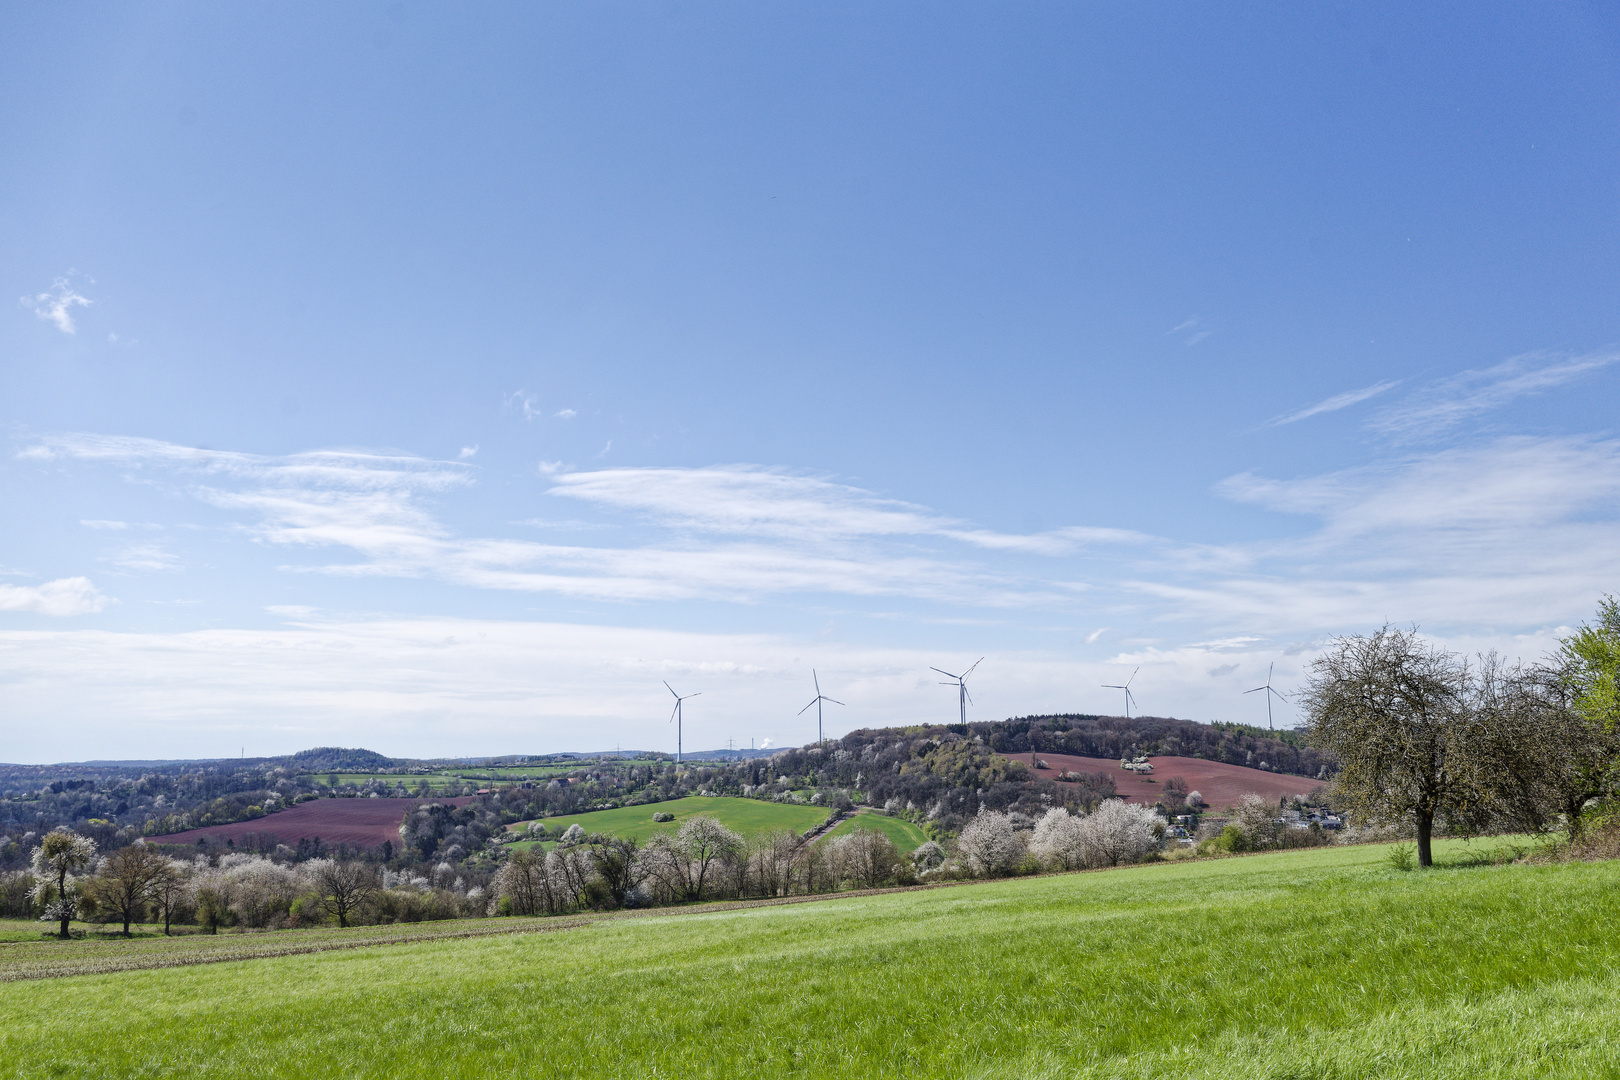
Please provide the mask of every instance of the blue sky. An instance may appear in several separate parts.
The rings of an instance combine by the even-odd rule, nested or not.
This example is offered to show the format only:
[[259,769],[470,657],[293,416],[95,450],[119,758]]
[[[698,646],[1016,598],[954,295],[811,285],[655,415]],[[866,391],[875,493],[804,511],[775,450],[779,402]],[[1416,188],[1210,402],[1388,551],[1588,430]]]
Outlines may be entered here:
[[689,694],[687,746],[807,741],[812,666],[846,707],[827,714],[833,729],[950,718],[956,698],[928,669],[986,660],[971,682],[980,719],[1060,710],[1119,711],[1111,684],[1136,669],[1140,710],[1199,719],[1264,719],[1257,682],[1293,689],[1331,636],[1413,621],[1451,647],[1535,658],[1620,584],[1620,382],[1620,20],[1596,5],[1252,5],[489,5],[400,5],[11,5],[0,20],[0,285],[0,499],[0,761],[265,754],[335,743],[414,755],[673,746],[663,679]]

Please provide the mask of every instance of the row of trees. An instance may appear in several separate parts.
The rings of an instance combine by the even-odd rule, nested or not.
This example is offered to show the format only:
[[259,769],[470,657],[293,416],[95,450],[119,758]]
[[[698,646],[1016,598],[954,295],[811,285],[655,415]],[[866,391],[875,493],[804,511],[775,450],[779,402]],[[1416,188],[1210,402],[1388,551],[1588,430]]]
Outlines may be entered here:
[[879,829],[861,828],[829,840],[814,841],[784,830],[747,840],[708,816],[691,818],[675,833],[658,835],[644,845],[619,837],[597,836],[565,841],[549,853],[537,848],[511,852],[495,877],[495,911],[521,915],[557,914],[581,908],[630,907],[712,899],[802,895],[940,879],[1114,866],[1139,861],[1162,846],[1165,821],[1149,809],[1109,799],[1090,814],[1054,806],[1036,820],[1017,811],[980,810],[953,843],[926,842],[907,857]]
[[202,856],[190,861],[174,858],[141,841],[100,856],[92,840],[67,830],[56,830],[44,837],[31,859],[29,904],[42,920],[57,923],[59,936],[67,938],[72,920],[93,918],[120,924],[127,937],[133,924],[155,916],[168,934],[175,923],[194,923],[212,932],[225,925],[258,928],[336,921],[340,927],[359,921],[410,921],[484,914],[488,903],[482,886],[468,883],[449,863],[441,863],[430,876],[391,872],[366,862],[319,858],[289,864],[247,853],[227,855],[214,862]]
[[1612,596],[1601,604],[1598,619],[1562,641],[1558,652],[1536,665],[1508,664],[1493,654],[1472,660],[1425,643],[1415,631],[1386,627],[1373,635],[1339,638],[1314,664],[1304,697],[1310,738],[1333,753],[1342,768],[1337,780],[1339,796],[1355,818],[1372,823],[1408,824],[1416,833],[1419,866],[1432,866],[1432,837],[1437,829],[1466,836],[1488,830],[1542,831],[1560,827],[1578,838],[1594,802],[1620,796],[1620,606]]

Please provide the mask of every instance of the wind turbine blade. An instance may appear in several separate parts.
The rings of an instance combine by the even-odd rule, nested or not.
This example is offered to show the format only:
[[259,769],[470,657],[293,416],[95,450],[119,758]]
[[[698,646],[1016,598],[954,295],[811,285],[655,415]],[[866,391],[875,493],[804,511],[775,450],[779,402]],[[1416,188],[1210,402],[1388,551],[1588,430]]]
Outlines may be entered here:
[[817,672],[813,668],[813,680],[819,696],[820,695],[819,684],[819,678]]
[[797,715],[801,715],[811,707],[817,704],[820,699],[819,696],[817,699],[813,700],[802,709],[801,709]]
[[1133,672],[1132,676],[1127,680],[1127,687],[1133,682],[1136,675],[1140,670],[1139,665]]
[[692,698],[697,696],[701,696],[701,692],[700,692],[685,696],[688,698]]
[[679,710],[679,700],[677,700],[677,704],[672,710],[668,722],[673,722]]
[[931,667],[931,670],[934,670],[939,673],[945,674],[952,679],[959,679],[960,677],[942,669],[935,667]]
[[827,698],[822,699],[826,701],[835,704],[844,705],[847,704],[835,699]]
[[966,689],[963,685],[962,691],[964,696],[966,700],[969,704],[973,704],[973,700],[970,693]]
[[984,657],[982,657],[977,661],[975,661],[963,675],[962,678],[964,679],[973,672],[973,671],[983,661]]
[[663,683],[670,692],[675,696],[678,701],[680,696],[679,696],[667,682],[667,680]]
[[1269,685],[1266,685],[1258,687],[1242,692],[1245,694],[1251,693],[1263,690],[1270,690]]
[[1115,684],[1100,684],[1102,688],[1106,688],[1127,689],[1127,687]]

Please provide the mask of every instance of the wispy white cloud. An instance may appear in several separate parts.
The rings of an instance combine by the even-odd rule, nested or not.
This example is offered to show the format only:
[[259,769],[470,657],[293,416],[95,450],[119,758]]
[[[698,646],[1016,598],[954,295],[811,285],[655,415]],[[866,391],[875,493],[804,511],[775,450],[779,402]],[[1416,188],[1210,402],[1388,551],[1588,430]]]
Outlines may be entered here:
[[1373,417],[1369,426],[1385,435],[1403,440],[1444,433],[1465,419],[1501,407],[1516,399],[1551,390],[1616,363],[1620,353],[1606,352],[1557,359],[1544,354],[1527,354],[1487,368],[1467,371],[1429,384],[1402,402],[1386,408]]
[[1317,415],[1338,411],[1367,400],[1384,392],[1400,384],[1401,380],[1390,380],[1359,389],[1343,392],[1329,397],[1313,405],[1277,417],[1268,422],[1267,426],[1280,426],[1295,423]]
[[103,530],[120,531],[125,530],[129,527],[127,522],[112,520],[88,519],[81,519],[80,525],[95,530]]
[[108,602],[87,577],[60,578],[35,586],[21,586],[0,584],[0,611],[32,612],[51,616],[64,617],[100,612]]
[[554,418],[567,419],[571,419],[577,415],[576,411],[571,408],[565,408],[553,414]]
[[[1061,602],[1082,586],[999,571],[950,551],[891,547],[882,541],[908,535],[984,548],[1045,553],[1124,535],[1106,531],[1021,538],[968,528],[916,508],[818,478],[748,467],[659,470],[622,469],[560,475],[552,493],[631,513],[677,533],[665,542],[629,547],[561,545],[514,539],[458,537],[435,516],[425,499],[471,480],[467,468],[456,463],[349,451],[326,451],[275,457],[186,448],[150,440],[75,434],[38,440],[18,455],[27,460],[72,459],[113,463],[136,472],[166,470],[187,479],[189,494],[215,507],[249,515],[248,533],[271,545],[309,549],[345,549],[361,557],[354,563],[288,565],[289,570],[339,575],[435,578],[478,588],[540,592],[613,601],[712,599],[749,603],[770,595],[806,593],[909,597],[953,604],[1019,605]],[[158,568],[155,550],[132,555],[144,570]]]
[[503,409],[518,413],[527,422],[544,416],[544,412],[540,409],[538,396],[521,389],[508,394],[503,400]]
[[109,556],[108,561],[113,565],[121,569],[134,572],[172,572],[180,570],[180,563],[177,557],[159,544],[141,544],[122,549]]
[[1198,544],[1103,527],[1071,527],[1028,536],[1002,533],[821,476],[745,465],[692,469],[599,469],[553,476],[549,495],[626,518],[597,543],[544,543],[526,539],[462,536],[438,518],[434,497],[472,481],[466,465],[400,456],[338,451],[267,458],[135,440],[74,436],[40,441],[22,452],[24,458],[110,461],[135,475],[171,473],[193,497],[240,516],[242,531],[266,545],[317,556],[285,567],[301,573],[425,578],[482,589],[543,593],[611,602],[702,600],[753,603],[780,596],[899,597],[956,610],[910,613],[912,621],[973,609],[1039,608],[1072,613],[1087,626],[1180,626],[1214,642],[1261,633],[1296,640],[1385,621],[1523,626],[1582,617],[1601,589],[1620,579],[1620,443],[1588,438],[1516,438],[1402,458],[1374,466],[1285,480],[1243,473],[1218,484],[1217,493],[1234,501],[1304,518],[1295,536],[1264,541]]
[[458,455],[459,460],[469,460],[476,456],[479,450],[479,446],[475,444],[470,446],[463,446]]
[[72,282],[71,275],[56,278],[51,289],[33,296],[20,298],[20,303],[34,311],[37,317],[54,325],[62,333],[71,335],[77,331],[73,318],[73,309],[77,307],[88,307],[93,303],[78,291]]

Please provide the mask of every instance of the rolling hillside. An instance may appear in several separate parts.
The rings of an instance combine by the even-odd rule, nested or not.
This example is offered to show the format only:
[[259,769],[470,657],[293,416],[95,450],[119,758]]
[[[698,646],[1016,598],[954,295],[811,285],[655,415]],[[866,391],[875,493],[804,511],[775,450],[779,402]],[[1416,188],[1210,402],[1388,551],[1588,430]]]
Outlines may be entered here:
[[[781,828],[802,833],[825,821],[829,811],[821,807],[738,798],[692,796],[668,801],[545,819],[548,835],[554,837],[577,823],[589,834],[608,834],[644,841],[658,833],[676,831],[685,820],[700,815],[712,816],[734,831],[748,837]],[[660,823],[652,820],[654,812],[674,814],[674,821]],[[511,831],[524,831],[528,822],[508,826]]]

